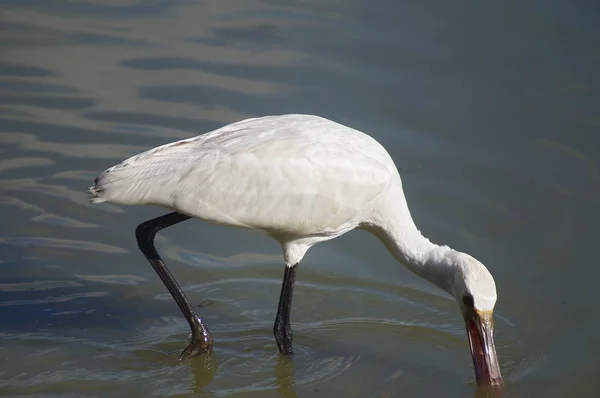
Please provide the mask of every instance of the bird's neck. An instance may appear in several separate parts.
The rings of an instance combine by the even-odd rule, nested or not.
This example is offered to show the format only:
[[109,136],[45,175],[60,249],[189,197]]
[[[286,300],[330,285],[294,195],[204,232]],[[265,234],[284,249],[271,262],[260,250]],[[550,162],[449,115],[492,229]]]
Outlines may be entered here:
[[400,203],[395,203],[395,207],[391,205],[386,207],[389,211],[377,218],[373,224],[369,225],[368,229],[374,233],[396,259],[414,273],[452,294],[450,285],[452,278],[453,269],[448,263],[446,255],[453,250],[446,246],[439,246],[423,236],[414,223],[403,195],[397,195],[396,198],[402,198]]

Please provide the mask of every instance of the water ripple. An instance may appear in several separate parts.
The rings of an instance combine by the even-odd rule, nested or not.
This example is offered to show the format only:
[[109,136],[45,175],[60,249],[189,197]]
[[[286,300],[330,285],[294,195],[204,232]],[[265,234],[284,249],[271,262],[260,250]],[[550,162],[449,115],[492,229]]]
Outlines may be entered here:
[[0,138],[5,144],[9,143],[18,145],[20,150],[27,150],[41,152],[51,153],[67,157],[83,158],[122,159],[126,158],[149,148],[142,146],[126,145],[110,143],[96,143],[93,145],[86,143],[79,144],[75,143],[55,142],[45,141],[33,134],[25,133],[12,133],[6,132],[0,134]]
[[0,241],[20,247],[29,247],[27,246],[38,247],[65,248],[89,251],[93,251],[116,254],[128,253],[125,249],[115,246],[94,242],[78,240],[73,240],[52,238],[34,237],[2,237]]
[[74,276],[80,279],[90,282],[97,282],[109,284],[128,285],[137,285],[148,280],[146,278],[134,275],[125,275],[121,274],[117,275],[89,275],[75,274]]
[[13,169],[20,168],[28,167],[45,166],[54,164],[53,160],[48,158],[32,157],[14,157],[16,158],[11,158],[0,161],[0,172],[2,172]]
[[17,283],[0,283],[0,292],[36,291],[52,289],[71,287],[81,287],[82,285],[76,282],[70,281],[62,281],[44,280],[40,281]]
[[0,205],[12,206],[22,210],[31,211],[38,213],[40,213],[32,218],[33,221],[43,222],[73,228],[90,228],[97,227],[97,224],[88,223],[83,221],[64,216],[61,216],[45,211],[42,207],[32,204],[26,202],[17,198],[5,196],[0,196]]
[[107,292],[88,292],[82,293],[67,294],[55,297],[49,297],[42,299],[13,300],[5,300],[0,303],[0,307],[27,305],[49,304],[53,304],[67,302],[73,300],[84,298],[94,298],[107,296],[110,294]]

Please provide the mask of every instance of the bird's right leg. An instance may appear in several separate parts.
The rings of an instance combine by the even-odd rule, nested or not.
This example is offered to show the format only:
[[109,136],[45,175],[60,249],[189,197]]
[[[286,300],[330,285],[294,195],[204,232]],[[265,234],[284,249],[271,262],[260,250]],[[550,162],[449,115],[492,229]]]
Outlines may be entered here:
[[291,305],[298,264],[297,263],[291,266],[286,265],[285,270],[277,313],[273,330],[280,353],[288,357],[293,356],[292,341],[293,336],[290,323]]
[[154,245],[154,239],[157,232],[165,228],[189,219],[192,217],[175,212],[168,214],[149,220],[139,225],[136,230],[136,236],[138,243],[140,249],[146,257],[174,299],[190,325],[192,334],[190,342],[180,355],[180,359],[185,359],[189,357],[193,357],[203,353],[208,353],[212,350],[213,339],[207,328],[186,297],[173,276],[157,252]]

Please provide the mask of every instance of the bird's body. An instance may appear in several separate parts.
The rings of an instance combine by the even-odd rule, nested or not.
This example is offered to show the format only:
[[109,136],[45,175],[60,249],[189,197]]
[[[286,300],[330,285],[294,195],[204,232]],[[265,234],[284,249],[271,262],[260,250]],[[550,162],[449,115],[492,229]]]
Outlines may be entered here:
[[[121,204],[149,204],[162,206],[213,223],[253,229],[266,233],[285,245],[289,265],[297,263],[307,248],[318,242],[334,238],[359,226],[367,228],[378,225],[377,220],[402,219],[403,229],[413,237],[419,236],[408,211],[397,169],[387,151],[376,141],[366,134],[326,119],[310,115],[283,115],[244,120],[196,137],[164,145],[132,157],[106,171],[95,186],[95,202],[106,201]],[[392,209],[396,216],[388,214]]]
[[137,155],[108,170],[99,188],[105,190],[98,198],[122,204],[144,203],[164,206],[215,223],[260,230],[275,237],[316,237],[336,235],[355,227],[368,215],[374,201],[387,189],[397,172],[387,152],[372,138],[355,130],[318,117],[299,115],[246,120],[229,125],[204,135],[165,145]]
[[[249,119],[228,125],[206,134],[161,146],[132,157],[110,168],[97,178],[90,190],[94,202],[106,201],[119,204],[152,204],[172,209],[179,213],[178,220],[149,221],[138,228],[138,242],[151,263],[160,260],[150,240],[144,239],[164,227],[191,217],[199,218],[213,223],[253,229],[265,233],[280,242],[284,251],[286,270],[275,331],[281,351],[291,353],[291,330],[289,326],[289,310],[296,266],[310,247],[316,243],[334,238],[356,228],[363,228],[378,236],[394,256],[416,273],[451,293],[459,300],[469,295],[473,308],[491,313],[496,299],[493,278],[482,264],[468,255],[432,243],[419,232],[412,219],[403,191],[400,175],[390,155],[376,140],[359,131],[320,117],[308,115],[284,115]],[[194,331],[195,324],[189,319],[196,314],[186,315]],[[175,299],[176,294],[161,275]]]

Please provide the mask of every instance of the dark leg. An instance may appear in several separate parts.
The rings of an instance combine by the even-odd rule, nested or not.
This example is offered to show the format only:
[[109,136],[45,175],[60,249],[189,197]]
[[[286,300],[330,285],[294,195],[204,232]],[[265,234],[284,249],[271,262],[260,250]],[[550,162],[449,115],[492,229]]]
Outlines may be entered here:
[[298,264],[295,264],[290,267],[286,266],[277,313],[273,330],[279,350],[284,356],[293,356],[292,341],[292,332],[290,322],[291,304],[297,268]]
[[136,236],[138,243],[140,249],[146,257],[170,293],[189,323],[191,328],[192,333],[190,342],[181,354],[180,359],[196,356],[203,353],[211,351],[213,343],[212,337],[200,318],[191,305],[173,276],[162,260],[155,248],[154,243],[154,239],[157,232],[163,229],[191,218],[192,217],[175,212],[170,213],[145,222],[139,225],[136,230]]

